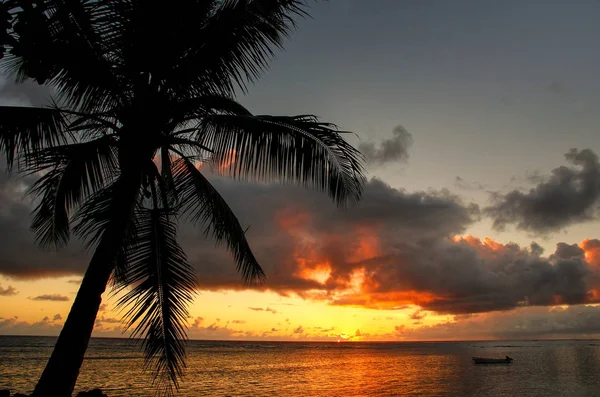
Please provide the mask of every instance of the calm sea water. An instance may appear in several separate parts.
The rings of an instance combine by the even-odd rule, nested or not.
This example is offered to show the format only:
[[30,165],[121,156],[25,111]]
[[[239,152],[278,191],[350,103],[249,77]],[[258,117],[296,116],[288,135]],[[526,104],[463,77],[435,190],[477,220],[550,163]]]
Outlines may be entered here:
[[[189,347],[189,366],[179,396],[287,396],[294,397],[317,396],[600,396],[600,341],[540,341],[420,343],[299,343],[190,341]],[[148,375],[143,372],[140,352],[131,342],[121,339],[92,339],[75,391],[99,387],[111,397],[151,396],[153,392]],[[31,392],[52,350],[54,338],[42,337],[0,337],[0,389],[9,388],[14,391]],[[506,354],[515,359],[512,365],[473,365],[471,356],[504,357]]]

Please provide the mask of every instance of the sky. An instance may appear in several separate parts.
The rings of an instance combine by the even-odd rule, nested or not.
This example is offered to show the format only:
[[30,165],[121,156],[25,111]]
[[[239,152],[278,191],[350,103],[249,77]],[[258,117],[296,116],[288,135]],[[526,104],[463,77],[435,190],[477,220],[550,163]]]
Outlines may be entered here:
[[[249,288],[243,284],[228,253],[189,224],[180,224],[181,242],[197,272],[198,294],[190,309],[189,336],[194,339],[291,340],[435,340],[585,338],[600,337],[600,161],[600,111],[600,53],[598,49],[600,1],[474,1],[336,0],[311,4],[311,18],[299,21],[298,28],[263,78],[238,99],[254,113],[284,115],[312,113],[353,133],[348,139],[367,156],[368,179],[360,204],[340,210],[323,194],[290,186],[242,183],[211,175],[211,179],[248,230],[247,237],[268,278],[264,284]],[[29,230],[31,202],[22,195],[31,180],[0,172],[0,334],[57,335],[67,314],[90,256],[77,241],[57,253],[36,248]],[[16,85],[3,79],[0,84],[0,105],[43,105],[49,91],[33,84]],[[114,297],[106,292],[93,335],[97,336],[125,336]]]

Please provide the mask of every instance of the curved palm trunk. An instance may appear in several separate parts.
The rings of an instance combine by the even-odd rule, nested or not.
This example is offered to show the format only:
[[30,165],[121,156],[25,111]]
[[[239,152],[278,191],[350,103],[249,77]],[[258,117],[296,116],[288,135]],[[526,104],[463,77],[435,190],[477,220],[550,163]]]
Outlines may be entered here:
[[124,239],[139,191],[141,180],[141,173],[133,172],[129,175],[122,175],[120,179],[117,203],[114,214],[93,255],[67,319],[59,336],[52,354],[36,386],[32,396],[39,397],[68,397],[72,394],[92,332],[99,307],[101,303],[101,296],[105,290],[109,279],[114,267],[114,262]]

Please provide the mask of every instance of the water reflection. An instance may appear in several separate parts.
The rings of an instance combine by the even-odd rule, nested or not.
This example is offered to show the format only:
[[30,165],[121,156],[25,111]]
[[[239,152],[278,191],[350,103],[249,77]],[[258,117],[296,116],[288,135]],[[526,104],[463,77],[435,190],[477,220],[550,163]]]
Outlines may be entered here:
[[[600,389],[600,347],[589,341],[536,342],[418,343],[358,343],[338,344],[282,343],[278,344],[193,342],[190,347],[189,368],[179,395],[187,396],[367,396],[594,396]],[[152,395],[149,378],[141,372],[141,356],[136,349],[123,340],[95,339],[92,343],[80,375],[77,390],[101,386],[111,397]],[[0,337],[0,388],[12,387],[22,391],[31,391],[51,351],[53,339],[17,339]],[[512,365],[473,366],[471,356],[504,357],[506,354],[516,359]]]

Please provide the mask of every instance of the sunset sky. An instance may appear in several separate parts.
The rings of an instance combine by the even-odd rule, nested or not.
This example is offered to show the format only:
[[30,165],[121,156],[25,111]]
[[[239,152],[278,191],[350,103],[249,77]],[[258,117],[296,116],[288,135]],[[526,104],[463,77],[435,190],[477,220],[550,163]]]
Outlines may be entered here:
[[[241,183],[212,175],[212,180],[248,230],[247,237],[268,278],[264,285],[245,287],[229,254],[191,224],[180,224],[181,241],[198,274],[198,296],[190,308],[189,337],[194,339],[293,340],[430,340],[600,337],[600,110],[600,54],[598,50],[600,1],[508,0],[503,1],[337,0],[313,4],[310,19],[299,21],[298,29],[264,77],[239,100],[256,114],[314,114],[358,135],[348,137],[367,156],[368,181],[360,204],[342,211],[323,194],[290,186]],[[0,335],[57,335],[67,315],[90,255],[76,241],[57,253],[36,248],[29,228],[31,204],[22,194],[32,180],[1,172],[0,177]],[[32,84],[18,85],[0,80],[0,105],[42,105],[49,96],[49,90]],[[114,298],[106,294],[96,325],[94,336],[124,336]]]

